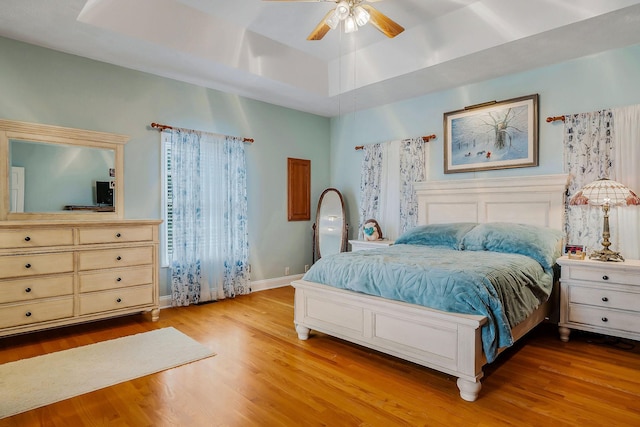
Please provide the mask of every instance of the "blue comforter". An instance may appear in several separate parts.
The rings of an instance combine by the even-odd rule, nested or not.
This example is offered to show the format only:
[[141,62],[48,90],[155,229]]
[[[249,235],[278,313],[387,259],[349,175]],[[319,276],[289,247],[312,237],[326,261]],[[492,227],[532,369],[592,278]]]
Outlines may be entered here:
[[482,315],[489,319],[482,331],[483,349],[488,362],[492,362],[497,355],[498,348],[513,345],[513,340],[510,329],[524,319],[550,295],[553,283],[553,273],[542,268],[539,262],[525,255],[484,251],[462,251],[440,247],[400,244],[388,248],[342,253],[321,258],[305,275],[304,280],[333,286],[339,288],[420,305],[449,312]]

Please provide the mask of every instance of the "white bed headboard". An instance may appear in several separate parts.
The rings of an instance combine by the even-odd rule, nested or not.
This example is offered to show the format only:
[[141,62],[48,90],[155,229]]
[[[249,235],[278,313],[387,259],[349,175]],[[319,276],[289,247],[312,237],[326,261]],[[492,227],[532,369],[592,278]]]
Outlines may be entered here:
[[470,179],[420,182],[414,184],[418,201],[418,224],[462,222],[510,222],[544,226],[560,230],[563,229],[564,200],[568,177],[564,174],[519,177]]

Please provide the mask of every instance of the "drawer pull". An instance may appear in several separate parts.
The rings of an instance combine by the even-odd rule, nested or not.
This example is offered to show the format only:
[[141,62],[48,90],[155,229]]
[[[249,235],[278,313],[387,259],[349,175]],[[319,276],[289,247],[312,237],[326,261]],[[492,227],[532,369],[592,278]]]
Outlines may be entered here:
[[28,262],[25,266],[25,268],[29,269],[30,267],[31,269],[31,264],[29,263]]
[[120,238],[121,237],[121,233],[117,233],[115,236],[116,238]]
[[33,314],[29,311],[25,313],[26,318],[27,317],[29,317]]
[[122,280],[121,276],[120,278],[119,276],[116,280],[117,282],[121,282]]
[[29,236],[27,236],[23,239],[27,242],[29,242],[31,240]]
[[606,281],[607,280],[609,280],[609,276],[605,275],[601,278]]
[[608,322],[608,318],[604,317],[600,320],[602,320],[602,322]]
[[121,303],[122,301],[122,299],[121,298],[117,298],[116,301],[117,303]]
[[25,290],[26,293],[30,293],[32,289],[29,287],[28,286]]
[[119,261],[123,258],[121,256],[117,256],[116,259],[118,261]]
[[602,301],[604,302],[608,302],[608,298],[606,297],[602,297]]

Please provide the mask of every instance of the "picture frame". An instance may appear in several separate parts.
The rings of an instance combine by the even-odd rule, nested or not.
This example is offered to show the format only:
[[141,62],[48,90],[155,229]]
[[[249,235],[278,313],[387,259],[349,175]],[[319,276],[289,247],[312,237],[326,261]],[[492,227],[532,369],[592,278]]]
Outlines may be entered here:
[[538,94],[525,96],[501,101],[494,101],[467,107],[463,109],[444,113],[444,174],[538,166],[539,143],[538,138]]

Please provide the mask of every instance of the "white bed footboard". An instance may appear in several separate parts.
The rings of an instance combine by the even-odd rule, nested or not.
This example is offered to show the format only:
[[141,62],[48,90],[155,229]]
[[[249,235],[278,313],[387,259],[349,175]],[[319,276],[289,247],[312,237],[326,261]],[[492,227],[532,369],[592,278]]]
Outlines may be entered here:
[[425,366],[458,377],[461,398],[470,401],[476,400],[481,387],[479,379],[483,376],[482,367],[485,363],[481,339],[481,327],[486,321],[485,316],[454,314],[373,296],[346,291],[328,286],[302,280],[291,283],[296,288],[294,320],[299,339],[307,339],[312,329]]

